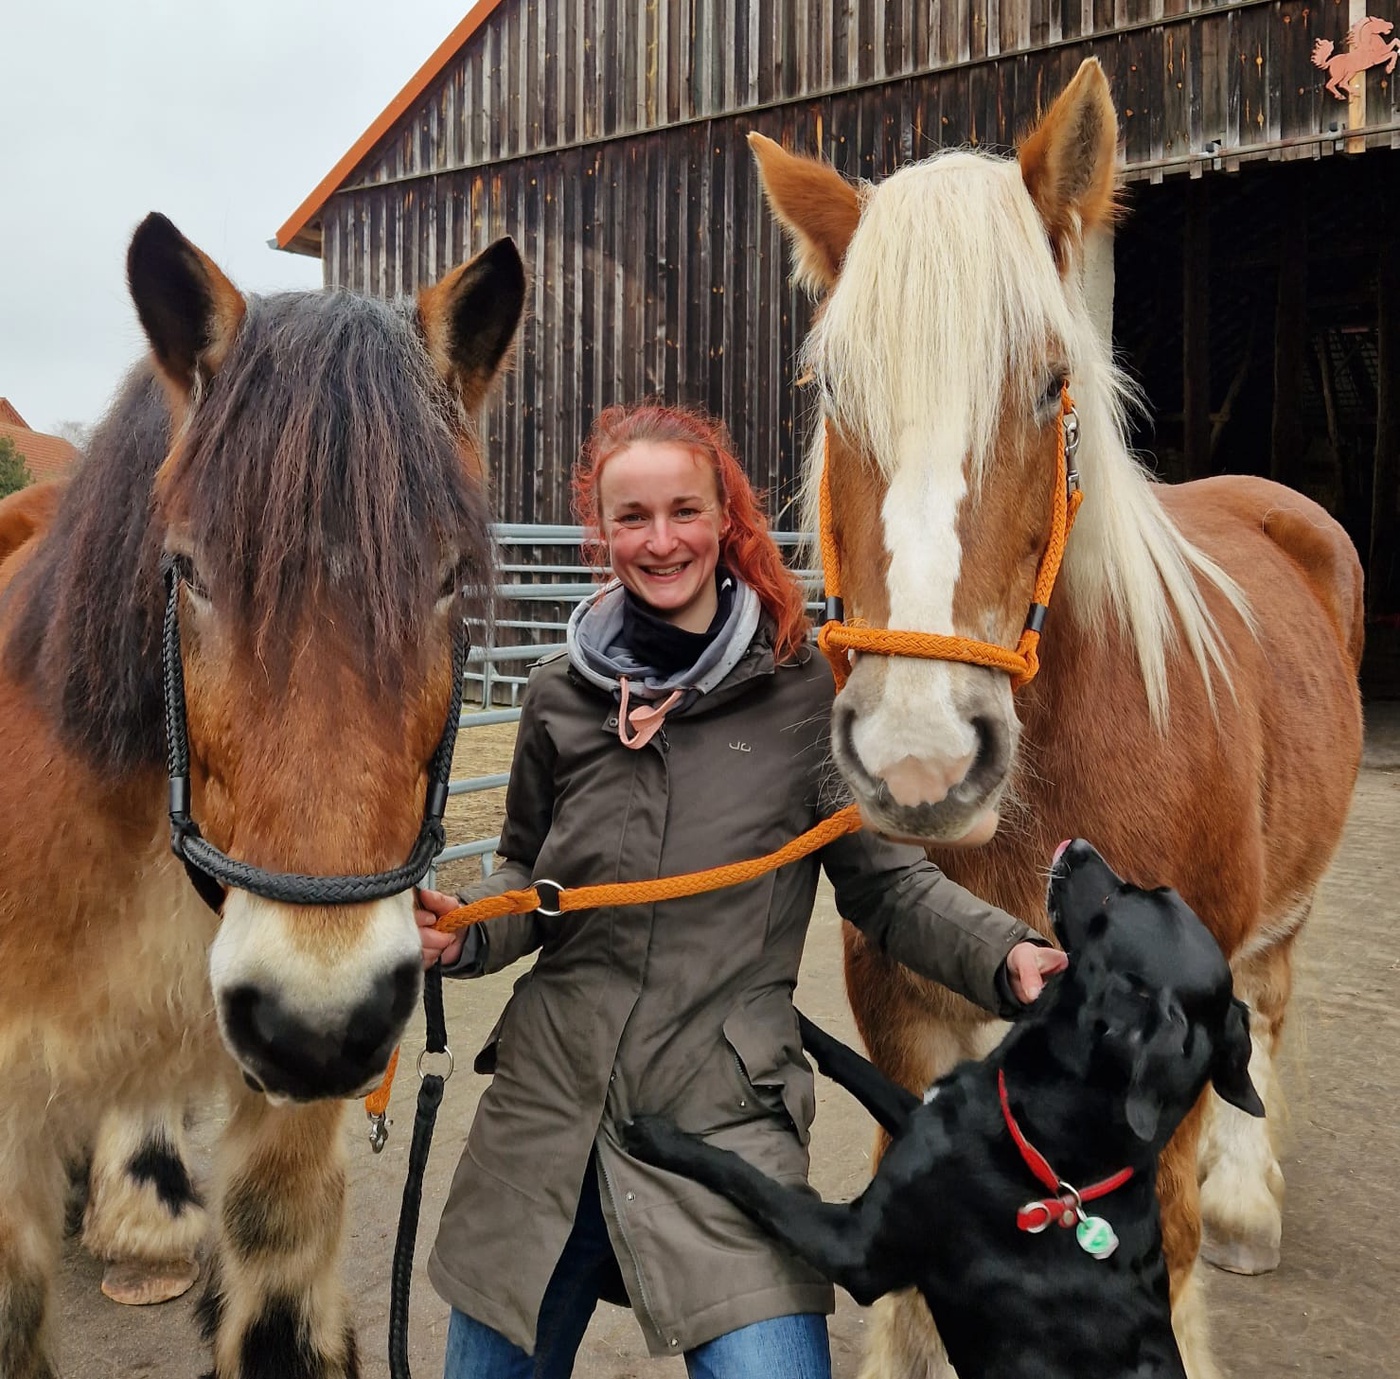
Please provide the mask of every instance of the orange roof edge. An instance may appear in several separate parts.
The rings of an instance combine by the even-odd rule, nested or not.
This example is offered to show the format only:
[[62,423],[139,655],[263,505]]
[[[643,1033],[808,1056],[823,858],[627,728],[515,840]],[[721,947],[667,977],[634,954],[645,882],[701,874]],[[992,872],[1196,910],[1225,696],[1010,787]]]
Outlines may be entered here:
[[354,168],[393,125],[413,104],[498,6],[502,0],[477,0],[462,20],[424,63],[393,100],[322,180],[276,233],[273,243],[276,248],[296,252],[310,252],[309,245],[292,245]]

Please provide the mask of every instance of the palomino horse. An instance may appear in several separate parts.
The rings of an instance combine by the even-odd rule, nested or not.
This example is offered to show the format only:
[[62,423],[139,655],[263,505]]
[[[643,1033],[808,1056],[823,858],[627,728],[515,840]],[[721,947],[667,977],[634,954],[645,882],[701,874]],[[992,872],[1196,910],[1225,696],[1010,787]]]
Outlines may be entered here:
[[[107,1108],[89,1144],[79,1148],[80,1157],[72,1167],[82,1187],[82,1244],[105,1262],[102,1291],[118,1302],[140,1304],[165,1301],[186,1291],[198,1275],[197,1253],[208,1233],[208,1214],[189,1176],[183,1107],[144,1106],[133,1110],[115,1105]],[[29,542],[44,536],[57,514],[66,488],[61,481],[31,485],[0,501],[0,566]]]
[[[1121,411],[1127,388],[1090,321],[1079,281],[1084,236],[1111,218],[1117,121],[1101,67],[1087,61],[1013,161],[957,150],[900,170],[875,187],[852,188],[829,167],[751,135],[768,197],[795,243],[799,275],[825,297],[805,353],[823,400],[830,513],[848,610],[869,625],[1016,646],[1066,477],[1060,465],[1063,384],[1074,397],[1082,434],[1076,457],[1086,499],[1068,543],[1035,677],[1016,696],[1004,670],[917,655],[857,654],[831,722],[834,756],[870,826],[924,843],[951,877],[1043,927],[1044,866],[1059,838],[1083,834],[1137,884],[1171,883],[1204,918],[1233,962],[1238,990],[1253,1008],[1254,1084],[1276,1106],[1270,1063],[1285,1015],[1293,943],[1343,829],[1360,754],[1361,575],[1355,553],[1338,524],[1302,496],[1256,478],[1226,477],[1169,488],[1155,486],[1125,449]],[[1278,1257],[1282,1179],[1265,1124],[1216,1104],[1198,1198],[1199,1107],[1163,1156],[1159,1183],[1178,1334],[1193,1379],[1214,1374],[1193,1279],[1203,1216],[1216,1258],[1246,1272],[1271,1267]],[[858,1026],[877,1063],[914,1089],[995,1042],[1000,1030],[959,999],[874,954],[847,927],[847,979]],[[879,1318],[868,1374],[903,1379],[938,1372],[929,1330],[902,1301]]]
[[[455,707],[463,615],[490,580],[490,527],[468,420],[511,346],[524,296],[523,268],[512,243],[500,240],[403,309],[335,293],[247,299],[162,216],[138,227],[127,263],[132,294],[154,358],[131,375],[50,524],[0,566],[0,1074],[8,1103],[0,1156],[0,1372],[8,1379],[48,1379],[53,1374],[44,1315],[62,1224],[62,1155],[91,1133],[104,1107],[159,1108],[222,1084],[233,1102],[217,1169],[218,1254],[200,1309],[218,1378],[349,1379],[358,1372],[354,1335],[336,1268],[346,1185],[339,1139],[344,1099],[377,1082],[421,987],[421,956],[402,859],[434,845],[428,773]],[[205,904],[170,849],[172,818],[212,905]],[[167,782],[167,726],[188,744],[188,786],[178,758]],[[212,867],[239,881],[210,885]]]

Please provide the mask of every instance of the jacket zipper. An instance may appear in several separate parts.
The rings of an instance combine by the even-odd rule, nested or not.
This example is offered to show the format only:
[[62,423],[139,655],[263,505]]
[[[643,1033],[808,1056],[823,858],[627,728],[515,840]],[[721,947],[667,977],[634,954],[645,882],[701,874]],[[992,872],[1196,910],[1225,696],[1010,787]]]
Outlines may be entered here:
[[595,1154],[622,1238],[627,1250],[632,1274],[636,1282],[638,1295],[645,1321],[653,1333],[669,1344],[672,1338],[665,1336],[659,1326],[650,1302],[636,1252],[629,1237],[612,1179],[601,1154]]

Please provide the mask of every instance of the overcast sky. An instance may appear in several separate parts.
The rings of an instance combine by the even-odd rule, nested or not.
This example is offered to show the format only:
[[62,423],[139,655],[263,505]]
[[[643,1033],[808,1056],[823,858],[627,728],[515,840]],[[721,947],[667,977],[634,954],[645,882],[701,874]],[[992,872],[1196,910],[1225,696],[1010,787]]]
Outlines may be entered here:
[[0,389],[36,431],[97,420],[144,343],[124,286],[124,257],[132,229],[149,210],[163,211],[245,291],[319,287],[320,260],[273,251],[266,242],[464,16],[472,0],[0,0]]

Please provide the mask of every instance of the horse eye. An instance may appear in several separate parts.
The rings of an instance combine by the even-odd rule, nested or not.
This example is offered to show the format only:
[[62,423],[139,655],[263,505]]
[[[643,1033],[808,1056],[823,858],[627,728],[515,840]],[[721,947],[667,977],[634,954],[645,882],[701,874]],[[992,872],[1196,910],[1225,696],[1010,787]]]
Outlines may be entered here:
[[441,582],[437,596],[439,602],[455,597],[460,593],[463,585],[465,572],[461,565],[456,565],[446,572]]
[[172,558],[177,579],[197,598],[208,602],[209,596],[208,588],[200,576],[192,557],[183,553],[176,553]]
[[1042,395],[1041,408],[1047,408],[1058,403],[1064,383],[1063,377],[1057,374],[1049,380]]

